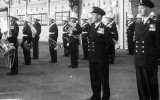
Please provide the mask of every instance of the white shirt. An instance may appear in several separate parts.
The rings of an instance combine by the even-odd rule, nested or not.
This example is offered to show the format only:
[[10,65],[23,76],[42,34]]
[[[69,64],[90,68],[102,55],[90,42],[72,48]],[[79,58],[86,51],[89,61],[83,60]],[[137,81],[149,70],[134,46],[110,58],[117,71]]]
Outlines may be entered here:
[[102,22],[97,22],[99,23],[95,23],[95,29],[100,23]]
[[142,17],[143,24],[145,24],[148,20],[150,18],[150,14],[149,16],[144,18]]

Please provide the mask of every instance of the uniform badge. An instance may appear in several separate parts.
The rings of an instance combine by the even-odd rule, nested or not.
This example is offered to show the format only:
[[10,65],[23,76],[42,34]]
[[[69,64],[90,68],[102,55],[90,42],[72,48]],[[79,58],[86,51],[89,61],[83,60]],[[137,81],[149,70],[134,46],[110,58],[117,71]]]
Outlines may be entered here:
[[14,26],[11,26],[8,28],[13,29],[14,29]]
[[102,34],[104,34],[104,28],[98,28],[97,33]]
[[156,31],[156,25],[154,24],[150,24],[149,27],[149,31]]

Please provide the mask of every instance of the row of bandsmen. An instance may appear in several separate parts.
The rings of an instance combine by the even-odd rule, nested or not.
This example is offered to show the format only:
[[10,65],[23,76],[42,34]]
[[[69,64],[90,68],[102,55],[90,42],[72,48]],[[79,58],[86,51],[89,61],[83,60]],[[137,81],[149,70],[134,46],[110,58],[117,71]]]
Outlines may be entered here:
[[[22,32],[23,34],[21,46],[23,50],[24,58],[24,63],[22,64],[26,65],[30,65],[31,64],[31,60],[30,49],[26,49],[24,44],[32,46],[31,45],[31,42],[33,42],[33,59],[38,59],[39,57],[39,51],[38,46],[39,36],[41,32],[41,26],[38,22],[39,20],[38,18],[34,18],[34,24],[32,25],[29,18],[25,17],[24,18],[24,26]],[[9,34],[7,38],[7,39],[10,43],[14,43],[14,47],[16,48],[15,53],[15,55],[12,67],[11,66],[11,71],[8,73],[6,74],[11,75],[17,75],[18,73],[18,47],[19,43],[17,38],[19,34],[19,27],[16,21],[18,21],[18,17],[14,12],[14,14],[9,16],[10,18],[10,24],[11,22],[9,29]],[[35,33],[34,38],[32,35],[34,34],[32,34],[32,30],[33,26],[36,31],[36,35]]]
[[[92,22],[90,22],[90,18],[88,18],[84,16],[82,16],[81,21],[82,19],[81,29],[82,27],[82,32],[79,34],[77,34],[73,36],[71,36],[71,37],[75,37],[73,38],[77,39],[77,46],[79,43],[79,36],[78,38],[75,36],[79,35],[78,36],[81,34],[81,38],[83,51],[83,55],[84,57],[80,59],[88,60],[88,53],[89,47],[88,43],[90,31],[92,24]],[[112,32],[111,33],[112,41],[111,41],[109,46],[110,46],[108,51],[105,51],[109,53],[109,59],[110,63],[114,63],[115,51],[115,44],[117,40],[118,42],[118,34],[116,24],[114,18],[114,16],[110,14],[111,15],[106,15],[106,21],[107,19],[106,23],[107,22],[106,26],[110,28]],[[64,17],[63,22],[64,26],[63,27],[63,35],[62,40],[63,38],[64,52],[64,56],[68,57],[69,55],[70,49],[71,49],[69,45],[72,41],[72,39],[70,42],[70,38],[69,34],[71,33],[69,33],[67,27],[68,29],[68,24],[70,24],[73,19],[75,23],[79,20],[78,19],[77,17],[74,13],[73,16],[69,17],[69,19],[66,18],[68,17]]]
[[[71,65],[68,67],[77,68],[78,66],[78,60],[79,56],[78,45],[80,44],[79,41],[79,35],[82,34],[82,44],[84,55],[84,60],[87,60],[89,56],[88,57],[88,53],[92,48],[93,50],[94,45],[89,43],[89,36],[92,24],[93,25],[95,24],[93,23],[88,23],[87,21],[88,19],[83,17],[82,20],[83,22],[81,26],[79,25],[77,16],[75,13],[70,15],[72,16],[68,18],[70,19],[63,19],[64,24],[63,31],[63,38],[64,50],[64,54],[65,56],[69,56],[70,54],[71,61]],[[21,46],[23,50],[24,58],[24,65],[29,65],[31,64],[31,60],[30,50],[25,48],[25,42],[27,42],[27,45],[31,45],[31,42],[33,42],[33,57],[32,59],[38,59],[39,57],[39,46],[38,44],[40,36],[39,38],[39,36],[41,32],[41,26],[38,21],[41,21],[37,18],[34,18],[34,22],[36,22],[32,25],[29,17],[24,17],[24,26],[22,32],[23,32],[23,36]],[[14,45],[16,48],[16,56],[14,60],[15,60],[12,69],[11,67],[11,72],[7,73],[10,75],[14,75],[18,74],[18,56],[17,52],[18,48],[18,39],[17,39],[19,32],[19,28],[17,22],[18,18],[16,14],[12,14],[14,15],[10,16],[11,25],[10,26],[9,37],[7,38],[9,42],[14,43]],[[57,61],[57,50],[55,49],[57,45],[56,44],[58,36],[58,28],[54,21],[55,21],[54,17],[52,14],[49,18],[49,49],[51,57],[51,63],[56,63]],[[118,40],[118,34],[115,22],[113,18],[113,16],[106,16],[107,22],[108,22],[106,26],[110,29],[111,33],[109,35],[111,38],[110,45],[107,46],[111,49],[107,49],[106,51],[109,55],[110,61],[112,63],[114,63],[115,51],[115,41]],[[70,30],[70,26],[74,27],[77,30]],[[36,33],[34,33],[33,31],[33,26],[36,30]],[[98,31],[102,31],[102,28],[98,28]],[[33,32],[34,34],[34,36],[33,37]]]

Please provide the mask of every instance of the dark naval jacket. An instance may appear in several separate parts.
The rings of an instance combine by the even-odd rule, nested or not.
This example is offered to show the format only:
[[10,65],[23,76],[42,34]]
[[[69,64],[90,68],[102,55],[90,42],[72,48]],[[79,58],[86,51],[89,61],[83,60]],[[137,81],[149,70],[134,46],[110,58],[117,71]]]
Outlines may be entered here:
[[160,47],[159,42],[160,27],[160,23],[157,21],[153,19],[149,18],[145,24],[142,23],[142,21],[137,21],[135,24],[135,58],[134,59],[135,63],[134,61],[135,66],[150,67],[151,67],[155,64],[156,64],[157,59],[159,56],[159,45]]
[[79,41],[80,40],[74,37],[77,36],[81,34],[82,33],[82,29],[80,25],[78,24],[80,23],[76,23],[76,24],[75,28],[78,30],[73,31],[72,35],[70,36],[69,37],[69,43],[73,43],[78,41],[77,40]]
[[41,26],[38,22],[33,25],[35,28],[37,32],[35,35],[35,37],[39,36],[41,32]]
[[50,35],[49,36],[50,38],[55,40],[56,41],[57,41],[58,35],[58,28],[56,24],[55,23],[52,23],[51,25],[50,23],[49,32]]
[[10,43],[14,43],[14,45],[17,49],[18,45],[18,39],[17,38],[19,34],[19,27],[17,23],[16,22],[15,20],[12,24],[11,22],[9,33],[9,37],[7,39]]
[[[111,48],[108,48],[112,40],[110,33],[111,35],[111,29],[107,27],[101,22],[95,29],[95,27],[94,23],[91,27],[91,29],[89,35],[88,49],[89,55],[89,59],[90,61],[94,61],[98,62],[101,61],[105,61],[106,63],[108,56],[108,55],[106,51],[106,48],[109,49]],[[102,30],[102,34],[99,34],[99,31],[97,31],[101,29]]]
[[89,23],[83,23],[82,26],[82,39],[87,39],[89,35],[90,30],[90,26]]

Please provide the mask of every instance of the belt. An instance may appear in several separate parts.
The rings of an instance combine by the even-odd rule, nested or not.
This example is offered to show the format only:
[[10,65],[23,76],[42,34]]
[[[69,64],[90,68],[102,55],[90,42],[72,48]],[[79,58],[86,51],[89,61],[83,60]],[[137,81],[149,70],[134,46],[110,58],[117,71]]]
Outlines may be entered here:
[[89,32],[87,32],[82,32],[82,34],[85,34]]
[[49,32],[49,34],[55,34],[55,32]]
[[23,34],[23,36],[27,36],[29,35]]
[[63,32],[63,34],[67,34],[69,32]]

